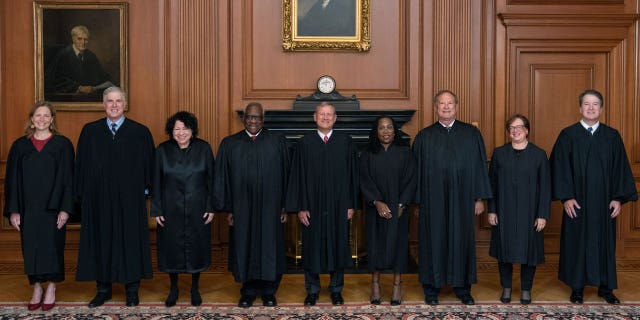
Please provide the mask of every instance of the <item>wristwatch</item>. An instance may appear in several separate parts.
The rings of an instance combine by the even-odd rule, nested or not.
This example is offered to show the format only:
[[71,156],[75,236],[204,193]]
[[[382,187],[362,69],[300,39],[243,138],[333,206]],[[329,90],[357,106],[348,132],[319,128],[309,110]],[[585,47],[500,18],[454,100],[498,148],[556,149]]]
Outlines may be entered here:
[[403,208],[406,206],[402,203],[399,203],[398,206],[399,208]]

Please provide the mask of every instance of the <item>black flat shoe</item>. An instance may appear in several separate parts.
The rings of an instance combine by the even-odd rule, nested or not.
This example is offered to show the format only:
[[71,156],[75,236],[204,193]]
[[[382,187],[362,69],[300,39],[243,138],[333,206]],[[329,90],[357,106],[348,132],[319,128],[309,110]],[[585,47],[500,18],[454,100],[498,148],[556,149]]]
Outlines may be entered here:
[[583,296],[583,291],[581,290],[572,290],[572,292],[570,296],[570,302],[576,304],[583,304],[584,301]]
[[342,305],[344,304],[344,300],[340,292],[332,292],[331,295],[332,304],[338,306],[338,305]]
[[240,300],[239,299],[238,307],[244,308],[248,308],[252,306],[255,299],[255,297],[251,296],[242,296]]
[[470,294],[465,294],[458,297],[460,300],[462,304],[469,305],[474,305],[475,303],[474,299],[473,298]]
[[318,294],[308,294],[305,299],[304,301],[304,305],[307,306],[313,306],[315,305],[317,300],[318,300]]
[[139,298],[137,290],[136,292],[127,292],[126,295],[126,306],[130,307],[139,305]]
[[106,301],[111,300],[112,296],[110,292],[106,293],[102,293],[100,292],[96,294],[96,296],[89,302],[88,307],[90,308],[94,308],[103,305]]
[[200,294],[199,291],[195,290],[196,291],[192,290],[191,293],[191,305],[194,306],[200,306],[202,303],[202,299]]
[[434,306],[439,304],[439,302],[437,298],[437,296],[426,296],[425,299],[425,303],[427,303],[429,305]]
[[170,307],[175,306],[178,298],[178,289],[176,288],[171,288],[169,293],[165,301],[165,305],[166,307]]
[[500,298],[500,300],[501,302],[506,304],[511,302],[511,288],[503,288],[502,294]]
[[608,304],[620,304],[620,300],[611,292],[603,293],[600,293],[599,291],[598,296],[603,298]]
[[277,302],[275,296],[271,295],[264,295],[266,296],[262,296],[263,304],[263,306],[269,307],[273,307],[277,306]]

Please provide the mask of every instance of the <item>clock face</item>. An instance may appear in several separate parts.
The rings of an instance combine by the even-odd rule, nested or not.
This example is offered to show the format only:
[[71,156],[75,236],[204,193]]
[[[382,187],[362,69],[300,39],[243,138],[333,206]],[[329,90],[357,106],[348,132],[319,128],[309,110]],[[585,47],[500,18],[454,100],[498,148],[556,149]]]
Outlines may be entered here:
[[334,91],[336,87],[335,79],[330,76],[326,75],[319,78],[317,83],[317,87],[320,92],[326,94],[330,93]]

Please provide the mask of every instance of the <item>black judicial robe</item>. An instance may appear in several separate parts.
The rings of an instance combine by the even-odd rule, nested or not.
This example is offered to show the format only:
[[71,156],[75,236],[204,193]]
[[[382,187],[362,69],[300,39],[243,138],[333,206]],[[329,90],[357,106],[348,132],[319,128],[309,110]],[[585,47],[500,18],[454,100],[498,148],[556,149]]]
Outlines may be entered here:
[[450,133],[438,122],[421,130],[415,138],[413,148],[418,164],[418,182],[415,201],[419,204],[419,279],[421,283],[438,288],[448,285],[455,287],[469,286],[477,281],[474,230],[474,211],[476,199],[491,199],[491,189],[487,171],[485,147],[479,130],[471,125],[456,119]]
[[57,221],[58,213],[62,210],[72,215],[73,211],[72,182],[74,152],[72,143],[65,137],[60,135],[54,135],[45,145],[39,153],[29,138],[21,137],[12,144],[7,161],[5,180],[5,200],[4,215],[8,218],[12,212],[20,213],[21,223],[21,240],[25,274],[30,275],[61,274],[64,278],[64,254],[66,226],[57,230]]
[[174,273],[196,273],[209,269],[211,260],[211,224],[203,224],[206,220],[203,216],[205,212],[214,212],[213,199],[214,160],[212,150],[209,144],[203,140],[194,137],[187,148],[181,149],[173,139],[161,143],[156,149],[155,164],[153,174],[153,198],[151,204],[151,217],[164,216],[164,227],[157,225],[157,245],[158,269],[163,272]]
[[604,286],[613,289],[617,288],[615,252],[616,240],[616,219],[611,219],[609,205],[613,199],[624,203],[637,200],[637,192],[632,174],[621,136],[618,131],[602,123],[592,136],[579,122],[561,131],[551,153],[551,163],[554,199],[563,201],[574,198],[582,208],[576,209],[577,217],[571,219],[564,212],[562,221],[559,268],[559,279],[575,290],[587,285]]
[[[363,200],[366,204],[366,223],[368,266],[370,272],[381,270],[391,270],[395,273],[405,273],[407,268],[409,233],[408,225],[410,212],[406,206],[402,216],[398,219],[398,203],[406,204],[412,203],[415,192],[417,179],[416,172],[416,162],[413,154],[408,146],[399,146],[394,143],[389,146],[387,150],[381,149],[378,153],[374,153],[369,150],[362,152],[360,160],[360,183]],[[373,202],[375,199],[386,203],[392,212],[392,217],[388,219],[380,217]]]
[[302,257],[304,269],[311,273],[325,273],[343,269],[352,265],[351,251],[349,245],[349,225],[347,212],[348,208],[359,209],[358,185],[357,152],[350,136],[334,130],[328,142],[324,143],[316,131],[307,134],[297,142],[293,157],[287,195],[287,211],[296,212],[306,210],[310,211],[310,226],[301,225],[302,231]]
[[143,125],[126,118],[114,137],[108,127],[104,117],[84,126],[78,139],[75,172],[75,195],[81,206],[81,221],[80,244],[76,280],[83,281],[118,282],[127,283],[152,277],[145,189],[150,188],[154,154],[154,143],[150,131]]
[[549,219],[551,196],[551,179],[548,159],[545,151],[529,142],[524,150],[514,150],[510,142],[494,150],[489,169],[489,173],[493,194],[493,198],[488,201],[488,213],[498,213],[498,225],[492,227],[490,250],[490,255],[501,262],[534,266],[544,262],[544,244],[543,231],[536,232],[534,224],[537,218]]
[[284,238],[284,226],[281,222],[280,218],[284,204],[289,164],[289,156],[285,138],[264,128],[253,142],[244,130],[223,139],[218,150],[214,188],[216,210],[233,213],[234,225],[230,227],[229,248],[229,268],[237,282],[246,282],[252,280],[276,281],[286,268],[286,262]]

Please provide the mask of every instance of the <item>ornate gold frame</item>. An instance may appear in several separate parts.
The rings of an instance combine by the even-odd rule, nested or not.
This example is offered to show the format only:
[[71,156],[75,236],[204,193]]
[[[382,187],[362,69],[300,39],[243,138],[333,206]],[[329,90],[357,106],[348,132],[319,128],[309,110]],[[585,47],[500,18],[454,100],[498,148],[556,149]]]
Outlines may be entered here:
[[311,51],[334,50],[344,50],[369,51],[371,46],[370,25],[370,0],[356,0],[356,24],[355,28],[356,32],[355,36],[332,36],[328,37],[324,36],[320,37],[316,36],[298,36],[297,31],[297,14],[298,0],[282,0],[282,12],[283,16],[282,25],[282,37],[283,41],[282,46],[285,51]]
[[[35,76],[35,100],[41,100],[45,99],[45,87],[44,82],[45,68],[44,64],[45,48],[45,32],[54,32],[56,31],[43,30],[45,24],[43,20],[45,11],[52,10],[59,10],[60,13],[78,10],[78,15],[81,19],[83,14],[103,15],[107,18],[117,15],[111,11],[117,10],[118,21],[102,21],[95,24],[98,25],[108,25],[102,29],[111,28],[115,30],[115,26],[118,26],[118,37],[119,41],[118,58],[119,64],[117,68],[113,68],[113,70],[119,70],[119,76],[117,79],[119,86],[126,92],[128,92],[128,52],[127,48],[128,40],[128,3],[122,2],[61,2],[37,1],[33,3],[34,13],[34,46],[35,50],[34,54]],[[50,99],[58,110],[79,111],[104,110],[103,107],[101,97],[94,99],[90,102],[57,101]],[[91,25],[87,26],[91,32]],[[100,57],[101,60],[106,57]]]

